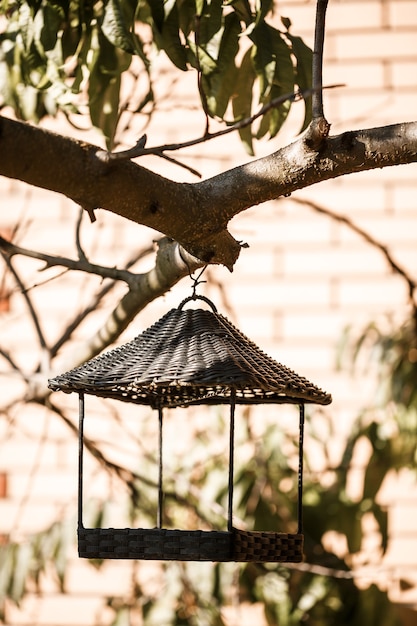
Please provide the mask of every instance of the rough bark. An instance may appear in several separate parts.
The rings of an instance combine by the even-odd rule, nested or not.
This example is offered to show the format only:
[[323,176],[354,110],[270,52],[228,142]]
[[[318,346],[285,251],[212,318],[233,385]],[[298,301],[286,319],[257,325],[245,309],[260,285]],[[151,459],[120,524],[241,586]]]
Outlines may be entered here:
[[253,206],[325,180],[357,172],[417,161],[417,122],[403,123],[371,129],[352,131],[322,139],[318,149],[309,132],[291,144],[270,155],[229,170],[209,179],[195,183],[179,183],[163,177],[131,161],[104,161],[97,157],[98,147],[66,137],[23,123],[0,117],[0,174],[64,194],[91,212],[98,208],[106,209],[133,221],[150,227],[175,240],[192,255],[207,263],[223,264],[231,270],[239,255],[240,245],[227,231],[227,224],[235,215]]

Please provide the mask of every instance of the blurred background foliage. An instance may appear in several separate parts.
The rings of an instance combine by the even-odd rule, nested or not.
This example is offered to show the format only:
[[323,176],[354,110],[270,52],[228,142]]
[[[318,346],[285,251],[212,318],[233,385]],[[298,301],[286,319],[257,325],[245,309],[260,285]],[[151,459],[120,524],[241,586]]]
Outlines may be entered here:
[[[371,360],[380,373],[380,383],[375,397],[379,400],[374,407],[366,407],[353,426],[336,463],[332,447],[337,426],[327,412],[309,410],[307,415],[304,486],[305,563],[300,564],[235,564],[161,563],[161,588],[151,591],[135,576],[133,589],[127,597],[109,597],[107,601],[114,614],[113,625],[133,624],[137,614],[147,626],[159,624],[212,626],[226,624],[225,607],[261,604],[266,621],[269,625],[289,626],[303,623],[309,626],[361,624],[380,626],[395,626],[401,622],[385,591],[374,584],[364,586],[355,575],[355,557],[362,551],[366,521],[371,516],[379,534],[379,562],[386,550],[388,538],[386,511],[377,498],[381,485],[390,472],[416,468],[417,411],[411,382],[416,366],[414,361],[415,325],[413,317],[384,333],[374,323],[365,328],[359,339],[345,338],[339,359],[346,367]],[[254,425],[253,409],[248,408],[240,415],[236,441],[235,512],[237,519],[258,530],[278,529],[283,532],[294,532],[296,523],[297,483],[297,432],[280,425],[283,420],[271,421],[262,433]],[[167,526],[217,528],[224,522],[227,496],[226,485],[227,454],[219,451],[218,438],[227,428],[227,420],[219,410],[211,410],[209,427],[196,430],[192,451],[186,457],[173,453],[168,460],[169,470],[165,477]],[[53,566],[59,586],[65,591],[66,556],[74,533],[75,520],[64,520],[22,544],[9,544],[1,550],[0,596],[19,603],[32,585],[38,584],[42,571]],[[156,487],[136,477],[131,482],[126,503],[129,525],[154,525],[156,510]],[[87,506],[88,525],[104,525],[111,514],[112,502],[92,502]],[[348,481],[352,471],[358,472],[357,447],[366,440],[368,452],[361,465],[360,493],[349,495]],[[149,452],[140,461],[141,476],[155,474],[156,454]],[[326,538],[329,532],[336,533],[342,547],[333,549]],[[100,568],[102,563],[95,561],[92,566]]]

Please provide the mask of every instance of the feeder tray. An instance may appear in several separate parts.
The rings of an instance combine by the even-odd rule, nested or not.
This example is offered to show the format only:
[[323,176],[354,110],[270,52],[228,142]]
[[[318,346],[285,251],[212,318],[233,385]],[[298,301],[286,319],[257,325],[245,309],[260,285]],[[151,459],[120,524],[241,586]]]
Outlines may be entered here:
[[[80,556],[86,558],[143,559],[219,561],[300,562],[303,554],[302,513],[302,460],[304,403],[327,405],[332,397],[307,380],[269,357],[222,315],[218,313],[212,302],[203,296],[193,295],[164,315],[161,319],[130,342],[101,355],[74,369],[49,381],[49,386],[53,391],[77,392],[80,398],[79,505],[78,536]],[[82,519],[84,393],[152,407],[159,414],[159,473],[157,527],[152,529],[121,529],[85,528]],[[230,404],[229,488],[228,531],[174,530],[162,528],[163,489],[162,484],[162,433],[163,409],[196,405]],[[232,527],[233,503],[234,423],[235,405],[298,404],[300,413],[298,491],[298,532],[293,534],[274,532],[245,531]],[[198,299],[206,301],[212,309],[182,309],[187,302]]]

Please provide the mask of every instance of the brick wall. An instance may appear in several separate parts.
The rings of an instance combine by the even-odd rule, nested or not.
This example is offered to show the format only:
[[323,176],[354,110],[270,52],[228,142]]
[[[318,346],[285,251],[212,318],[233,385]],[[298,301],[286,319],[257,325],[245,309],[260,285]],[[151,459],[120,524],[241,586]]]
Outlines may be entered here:
[[[314,204],[348,218],[375,238],[417,280],[417,244],[416,180],[415,165],[374,171],[320,184],[286,198],[248,210],[231,222],[231,229],[236,238],[249,242],[250,248],[244,251],[232,275],[222,268],[210,268],[207,292],[241,330],[274,357],[332,393],[335,401],[328,411],[338,422],[338,436],[343,437],[360,407],[370,401],[373,381],[355,380],[335,369],[335,350],[345,325],[360,325],[389,313],[401,319],[406,312],[407,292],[403,281],[392,273],[382,254],[345,224],[315,211]],[[417,0],[331,0],[328,11],[324,83],[345,83],[346,87],[326,92],[325,108],[333,133],[414,119],[417,108]],[[9,411],[10,419],[0,422],[0,537],[18,539],[47,525],[57,517],[75,513],[77,444],[67,427],[40,407],[18,404]],[[101,596],[127,592],[131,566],[124,563],[109,563],[99,573],[71,554],[66,596],[60,593],[51,573],[44,574],[42,595],[30,594],[19,609],[9,605],[6,624],[83,625],[109,620]],[[21,243],[52,253],[75,256],[74,229],[78,211],[64,198],[2,179],[0,183],[1,205],[0,230],[12,229],[17,219],[25,225]],[[390,508],[390,547],[385,563],[392,599],[411,604],[417,601],[416,589],[399,590],[399,573],[417,582],[417,489],[407,474],[385,486],[381,496]],[[153,144],[195,137],[203,131],[205,121],[194,105],[195,78],[190,73],[174,83],[162,60],[159,70],[164,79],[156,87],[170,98],[163,102],[146,131]],[[83,228],[83,243],[95,262],[122,263],[133,246],[149,245],[153,232],[99,211],[97,223]],[[52,341],[73,310],[88,302],[90,290],[99,283],[92,278],[69,275],[61,279],[62,291],[58,295],[53,281],[31,291],[48,341]],[[23,300],[16,294],[10,295],[10,310],[0,312],[1,347],[11,352],[29,371],[39,357],[39,346]],[[226,142],[217,141],[188,151],[183,157],[207,177],[248,159],[236,138],[228,137]],[[125,332],[122,341],[130,339],[190,293],[189,281],[184,281],[164,297],[150,305]],[[312,45],[315,3],[307,0],[278,1],[279,12],[292,18],[293,30]],[[300,104],[276,141],[258,147],[258,155],[265,154],[293,139],[302,112]],[[113,306],[111,297],[77,333],[76,342],[92,332]],[[40,274],[32,262],[19,258],[17,265],[28,284],[38,284],[53,273]],[[146,164],[177,180],[192,180],[188,173],[153,157]],[[4,376],[4,362],[1,370],[2,400],[6,403],[19,393],[20,384],[17,376]],[[96,437],[115,441],[121,432],[97,418],[94,423]],[[77,408],[74,397],[61,400],[75,421]],[[109,487],[104,477],[96,485],[98,491]],[[130,459],[131,450],[123,451],[123,459]]]

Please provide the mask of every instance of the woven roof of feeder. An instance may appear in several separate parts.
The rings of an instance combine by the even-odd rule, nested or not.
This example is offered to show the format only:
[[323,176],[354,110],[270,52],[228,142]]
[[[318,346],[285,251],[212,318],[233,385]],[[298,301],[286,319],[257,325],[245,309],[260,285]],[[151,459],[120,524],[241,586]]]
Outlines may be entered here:
[[229,403],[234,392],[237,404],[286,403],[313,403],[325,405],[331,403],[332,397],[307,380],[275,361],[261,350],[220,313],[201,309],[172,309],[153,325],[127,344],[107,352],[64,374],[49,380],[49,387],[54,391],[79,392],[157,407],[161,406],[172,407],[193,404],[216,404]]

